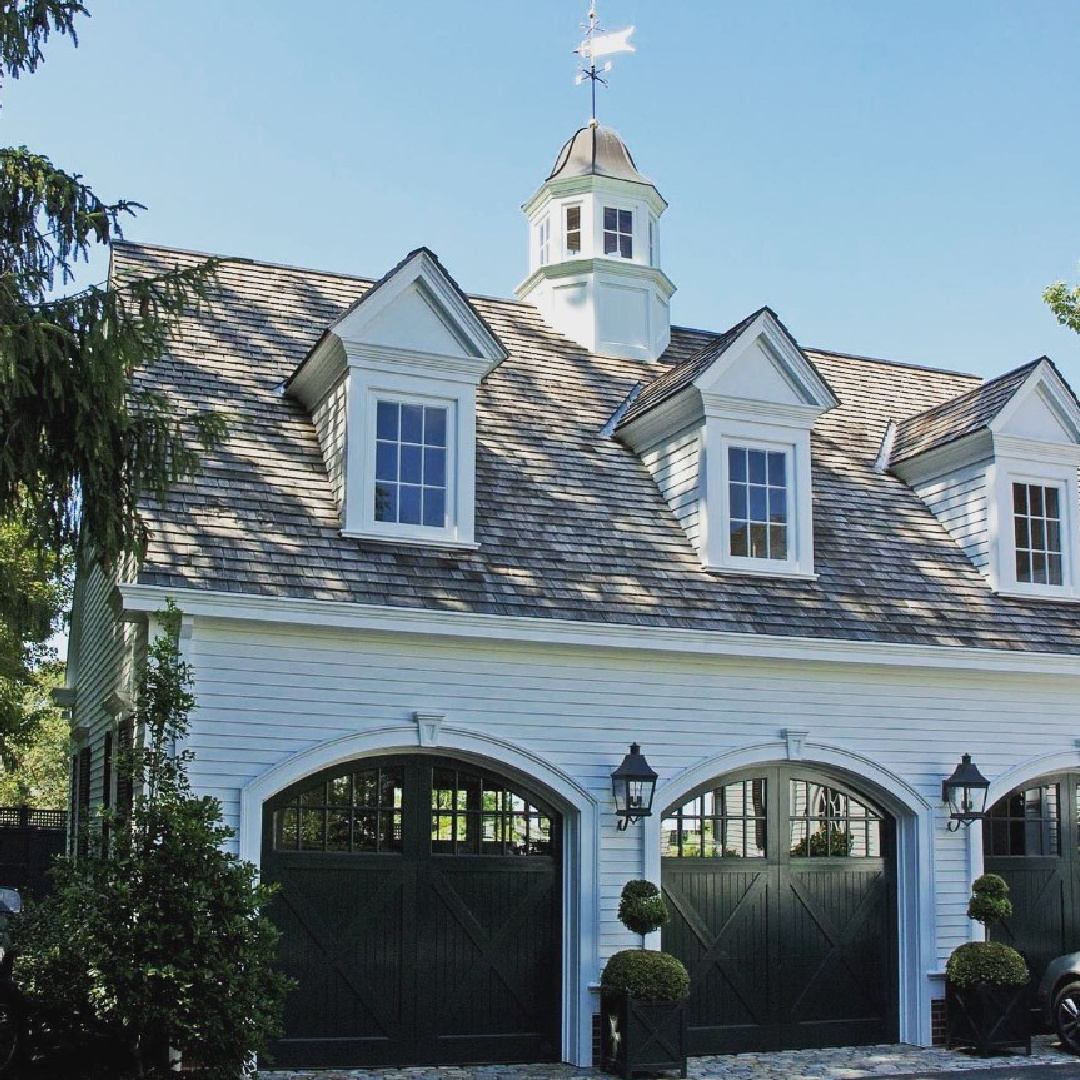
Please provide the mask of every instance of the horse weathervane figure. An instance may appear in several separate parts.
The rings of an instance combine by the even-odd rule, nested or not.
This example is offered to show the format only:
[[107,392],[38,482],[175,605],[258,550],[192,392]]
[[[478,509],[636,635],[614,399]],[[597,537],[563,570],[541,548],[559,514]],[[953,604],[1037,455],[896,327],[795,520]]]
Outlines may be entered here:
[[579,56],[581,64],[576,81],[579,85],[587,79],[591,84],[591,126],[597,125],[596,108],[596,87],[598,82],[608,86],[604,75],[612,69],[612,63],[609,59],[598,69],[596,61],[600,58],[620,53],[635,52],[637,48],[628,40],[636,27],[632,26],[619,31],[603,32],[598,22],[595,0],[592,1],[588,15],[588,22],[581,27],[585,32],[585,38],[574,52]]

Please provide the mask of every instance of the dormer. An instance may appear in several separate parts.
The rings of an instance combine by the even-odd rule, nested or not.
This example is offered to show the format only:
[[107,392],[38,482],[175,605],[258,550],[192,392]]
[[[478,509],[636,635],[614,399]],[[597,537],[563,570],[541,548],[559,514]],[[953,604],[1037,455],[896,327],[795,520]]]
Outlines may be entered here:
[[640,455],[709,570],[782,577],[814,577],[810,436],[816,417],[839,404],[826,383],[773,312],[764,307],[743,320],[692,358],[672,368],[630,396],[610,422],[609,429]]
[[660,267],[659,220],[667,205],[655,186],[638,171],[627,148],[615,131],[593,122],[580,130],[564,145],[547,180],[523,208],[529,223],[529,275],[516,291],[517,298],[534,304],[552,327],[598,355],[654,361],[670,343],[670,299],[676,288]]
[[329,479],[340,504],[342,535],[444,547],[474,547],[476,389],[481,379],[507,356],[505,349],[431,251],[419,248],[373,286],[325,332],[287,384],[287,391],[303,403],[311,414],[324,455]]
[[1080,404],[1051,361],[1044,357],[981,385],[938,406],[889,427],[882,455],[891,470],[914,489],[983,573],[994,590],[1005,595],[1063,600],[1080,599],[1080,503],[1077,481],[1080,464]]

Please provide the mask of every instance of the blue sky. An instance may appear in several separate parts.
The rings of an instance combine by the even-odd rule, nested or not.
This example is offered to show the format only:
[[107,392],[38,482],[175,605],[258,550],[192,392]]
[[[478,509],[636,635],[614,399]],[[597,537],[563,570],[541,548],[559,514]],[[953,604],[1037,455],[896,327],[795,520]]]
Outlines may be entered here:
[[[609,29],[636,23],[637,54],[618,58],[609,90],[601,90],[600,119],[616,127],[671,205],[662,223],[664,267],[678,287],[672,310],[678,324],[723,329],[763,302],[773,306],[802,344],[992,374],[1048,352],[1080,389],[1080,338],[1057,327],[1039,295],[1053,279],[1077,280],[1080,251],[1080,143],[1075,134],[1075,102],[1080,99],[1080,5],[1074,0],[739,0],[600,0],[600,18]],[[134,239],[375,277],[420,243],[434,249],[466,291],[509,297],[525,273],[526,237],[520,206],[544,178],[562,142],[588,117],[587,91],[572,80],[586,1],[375,0],[88,0],[93,18],[82,23],[78,50],[57,39],[38,73],[4,88],[3,139],[45,152],[60,166],[81,171],[101,195],[133,197],[149,206],[126,231]]]

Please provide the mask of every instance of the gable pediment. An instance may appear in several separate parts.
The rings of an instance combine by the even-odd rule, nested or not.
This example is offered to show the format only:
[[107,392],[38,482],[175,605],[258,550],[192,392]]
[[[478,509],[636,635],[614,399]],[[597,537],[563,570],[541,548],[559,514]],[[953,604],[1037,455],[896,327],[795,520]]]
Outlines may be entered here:
[[1002,438],[1061,445],[1080,445],[1080,409],[1074,396],[1050,362],[1043,359],[989,425],[996,439]]

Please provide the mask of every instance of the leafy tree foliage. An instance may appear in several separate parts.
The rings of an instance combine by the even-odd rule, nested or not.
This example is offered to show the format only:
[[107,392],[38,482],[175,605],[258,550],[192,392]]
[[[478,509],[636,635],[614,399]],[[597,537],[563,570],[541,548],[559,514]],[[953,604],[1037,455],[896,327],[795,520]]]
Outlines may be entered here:
[[56,1041],[51,1066],[65,1069],[64,1075],[124,1077],[163,1075],[168,1069],[167,1048],[177,1049],[204,1080],[234,1080],[277,1028],[288,981],[272,968],[278,932],[262,912],[272,892],[255,881],[253,867],[221,849],[233,832],[222,824],[220,804],[213,798],[193,796],[185,773],[191,754],[172,750],[187,734],[187,714],[193,704],[188,667],[180,659],[176,643],[179,613],[172,607],[163,620],[167,631],[150,645],[138,692],[137,721],[146,738],[119,767],[132,771],[138,792],[127,824],[112,820],[108,847],[94,856],[60,862],[52,895],[30,909],[16,930],[16,977],[31,1001],[44,1010]]
[[1061,324],[1080,334],[1080,286],[1070,290],[1064,282],[1057,282],[1047,288],[1044,292],[1043,297]]
[[[68,721],[64,713],[51,703],[51,689],[64,683],[64,666],[53,660],[36,668],[28,685],[20,685],[21,701],[16,705],[24,730],[19,736],[8,739],[0,764],[0,805],[10,806],[23,805],[62,809],[67,805],[69,780],[68,764],[70,739]],[[0,684],[0,694],[6,689]]]

